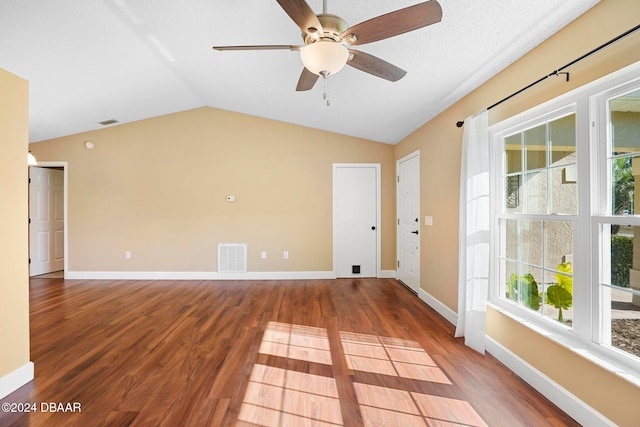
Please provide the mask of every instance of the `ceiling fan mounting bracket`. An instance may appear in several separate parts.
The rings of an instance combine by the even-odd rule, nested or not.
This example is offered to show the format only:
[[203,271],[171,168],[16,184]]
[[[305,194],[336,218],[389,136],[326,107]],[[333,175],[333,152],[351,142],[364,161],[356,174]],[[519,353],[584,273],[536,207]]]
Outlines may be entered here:
[[327,41],[341,42],[342,40],[340,36],[348,27],[347,23],[339,16],[331,14],[320,14],[316,15],[322,26],[323,32],[320,36],[318,29],[314,27],[307,28],[307,32],[301,34],[305,44],[306,45],[322,40]]

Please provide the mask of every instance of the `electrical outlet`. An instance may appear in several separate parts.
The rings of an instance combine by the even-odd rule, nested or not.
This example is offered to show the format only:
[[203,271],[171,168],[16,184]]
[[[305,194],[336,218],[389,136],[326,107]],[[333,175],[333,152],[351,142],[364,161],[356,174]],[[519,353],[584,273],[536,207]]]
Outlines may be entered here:
[[131,252],[129,251],[125,251],[125,259],[131,259]]
[[288,259],[289,257],[289,253],[288,251],[284,251],[283,256],[284,259]]

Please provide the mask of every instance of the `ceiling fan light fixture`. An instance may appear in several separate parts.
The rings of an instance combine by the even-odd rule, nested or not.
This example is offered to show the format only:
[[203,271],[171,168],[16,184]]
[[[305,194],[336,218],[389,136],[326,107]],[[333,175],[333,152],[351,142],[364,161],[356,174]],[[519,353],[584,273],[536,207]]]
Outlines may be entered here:
[[335,74],[343,68],[349,57],[349,52],[347,48],[338,42],[328,41],[319,41],[305,46],[300,51],[301,59],[306,69],[317,75],[324,76]]

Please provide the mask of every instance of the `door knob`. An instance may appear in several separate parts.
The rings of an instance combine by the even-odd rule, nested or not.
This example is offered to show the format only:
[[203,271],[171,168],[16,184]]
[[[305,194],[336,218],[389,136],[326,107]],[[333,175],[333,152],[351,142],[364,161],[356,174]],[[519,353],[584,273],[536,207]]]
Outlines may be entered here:
[[417,230],[415,231],[410,232],[417,235],[419,234],[419,231]]
[[376,228],[377,227],[373,226],[372,225],[371,230],[376,230]]

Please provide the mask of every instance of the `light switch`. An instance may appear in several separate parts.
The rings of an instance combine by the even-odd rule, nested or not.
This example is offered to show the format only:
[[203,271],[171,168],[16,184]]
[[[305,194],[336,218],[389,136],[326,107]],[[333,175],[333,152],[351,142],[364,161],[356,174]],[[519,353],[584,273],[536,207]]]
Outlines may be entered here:
[[425,216],[425,225],[428,226],[433,226],[433,217],[431,216]]

